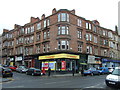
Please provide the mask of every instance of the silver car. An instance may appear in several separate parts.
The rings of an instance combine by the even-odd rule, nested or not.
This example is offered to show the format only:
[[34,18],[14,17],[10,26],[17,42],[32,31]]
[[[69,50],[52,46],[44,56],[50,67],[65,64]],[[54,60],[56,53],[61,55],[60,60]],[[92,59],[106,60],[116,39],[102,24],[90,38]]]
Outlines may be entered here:
[[18,68],[16,68],[16,71],[22,73],[24,73],[29,69],[24,66],[18,66]]

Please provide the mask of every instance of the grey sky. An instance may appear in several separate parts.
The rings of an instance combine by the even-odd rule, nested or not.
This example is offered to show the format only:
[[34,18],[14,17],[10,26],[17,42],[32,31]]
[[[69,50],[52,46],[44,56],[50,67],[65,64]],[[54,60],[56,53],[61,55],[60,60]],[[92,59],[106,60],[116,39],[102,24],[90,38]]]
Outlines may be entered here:
[[1,34],[4,28],[10,30],[14,28],[14,24],[24,25],[25,24],[29,22],[31,16],[36,17],[37,17],[41,18],[42,14],[46,14],[44,15],[48,16],[52,14],[52,9],[55,8],[58,10],[61,9],[66,9],[70,10],[75,9],[76,11],[76,15],[83,17],[89,20],[95,20],[97,19],[100,23],[101,26],[106,28],[114,30],[116,24],[117,26],[118,24],[118,1],[120,1],[120,0],[1,0],[0,3],[0,34]]

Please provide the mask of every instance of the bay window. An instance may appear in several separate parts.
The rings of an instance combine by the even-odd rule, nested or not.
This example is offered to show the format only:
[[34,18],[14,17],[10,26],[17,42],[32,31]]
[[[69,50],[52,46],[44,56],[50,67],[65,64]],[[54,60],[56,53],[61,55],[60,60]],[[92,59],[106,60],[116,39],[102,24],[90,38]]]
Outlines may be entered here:
[[65,50],[69,50],[69,41],[65,40],[60,40],[62,41],[58,41],[58,49]]
[[58,16],[58,22],[63,21],[65,21],[69,22],[69,14],[65,13],[59,13]]
[[69,27],[67,26],[58,26],[58,35],[68,35],[69,33]]

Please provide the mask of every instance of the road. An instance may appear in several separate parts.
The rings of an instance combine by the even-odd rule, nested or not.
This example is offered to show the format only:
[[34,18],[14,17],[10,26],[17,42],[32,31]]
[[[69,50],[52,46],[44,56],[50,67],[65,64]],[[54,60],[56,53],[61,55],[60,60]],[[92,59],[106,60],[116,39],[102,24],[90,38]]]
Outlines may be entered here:
[[105,81],[105,79],[106,75],[102,75],[98,76],[99,75],[93,76],[73,76],[75,77],[71,76],[62,76],[54,77],[50,76],[52,77],[44,76],[33,76],[19,73],[15,72],[14,71],[13,81],[3,83],[2,86],[2,88],[98,88],[108,90],[112,90],[111,88],[107,87],[104,81]]

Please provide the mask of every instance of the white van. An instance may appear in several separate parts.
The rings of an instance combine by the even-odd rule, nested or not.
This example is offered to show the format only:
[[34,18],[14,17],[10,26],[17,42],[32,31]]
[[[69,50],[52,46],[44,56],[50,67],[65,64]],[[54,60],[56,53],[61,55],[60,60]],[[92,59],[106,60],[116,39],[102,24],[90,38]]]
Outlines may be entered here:
[[105,80],[107,86],[113,86],[119,88],[120,88],[120,67],[116,67],[111,74],[107,75],[107,76]]

